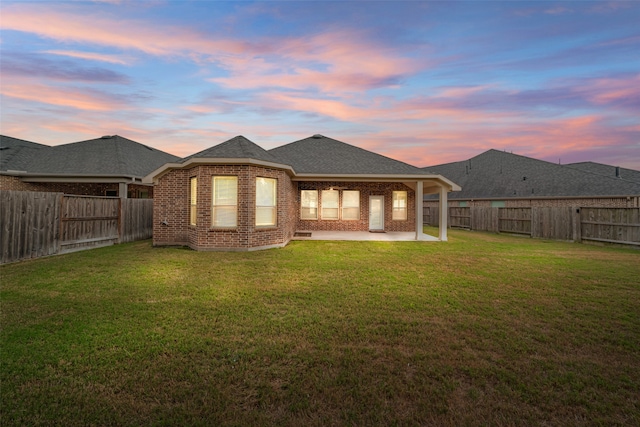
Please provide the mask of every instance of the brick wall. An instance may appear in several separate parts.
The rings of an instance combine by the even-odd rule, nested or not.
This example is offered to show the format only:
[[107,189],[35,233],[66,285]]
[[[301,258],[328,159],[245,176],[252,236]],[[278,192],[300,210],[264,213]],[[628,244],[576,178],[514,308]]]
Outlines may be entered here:
[[[106,196],[108,191],[114,191],[118,196],[119,187],[119,183],[59,183],[55,182],[47,183],[39,183],[23,182],[19,177],[4,175],[0,175],[0,190],[30,191],[51,192],[57,192],[74,195],[102,196]],[[149,198],[153,198],[153,187],[135,184],[129,184],[128,188],[131,198],[137,198],[142,197],[146,194]]]
[[177,169],[169,172],[160,179],[154,189],[153,218],[153,245],[189,245],[188,225],[189,215],[189,177],[195,174],[194,169]]
[[0,175],[0,190],[25,191],[43,191],[38,188],[30,183],[26,183],[19,179],[18,177],[5,175]]
[[[186,170],[174,170],[161,177],[155,190],[154,209],[154,245],[167,245],[184,244],[198,250],[233,249],[246,249],[276,245],[284,245],[291,239],[295,230],[296,216],[291,216],[292,211],[296,211],[295,186],[285,172],[280,170],[246,165],[202,165]],[[238,176],[238,210],[237,227],[226,229],[211,228],[212,180],[213,176]],[[277,226],[264,228],[255,226],[255,194],[257,177],[277,178]],[[189,186],[191,177],[197,177],[198,182],[196,226],[189,226]],[[167,219],[168,225],[161,224],[163,219]]]
[[[640,196],[632,196],[630,197],[611,197],[557,198],[521,199],[516,199],[506,198],[493,200],[505,202],[505,207],[571,207],[575,206],[580,207],[609,207],[613,208],[636,207],[640,207]],[[491,200],[476,200],[470,201],[448,200],[448,207],[458,207],[465,203],[467,207],[491,207]],[[439,202],[436,200],[429,200],[424,202],[424,207],[437,207]]]
[[[319,207],[318,214],[318,220],[298,220],[297,230],[320,231],[369,231],[369,196],[376,195],[384,195],[384,231],[415,231],[415,193],[412,189],[401,183],[340,182],[323,182],[299,181],[298,186],[298,193],[295,201],[299,205],[301,190],[318,190]],[[323,220],[321,215],[322,201],[321,191],[331,187],[337,187],[360,191],[360,220]],[[392,191],[407,191],[407,219],[400,221],[392,219]],[[342,191],[339,191],[340,207],[342,206]],[[301,216],[297,211],[295,217]]]

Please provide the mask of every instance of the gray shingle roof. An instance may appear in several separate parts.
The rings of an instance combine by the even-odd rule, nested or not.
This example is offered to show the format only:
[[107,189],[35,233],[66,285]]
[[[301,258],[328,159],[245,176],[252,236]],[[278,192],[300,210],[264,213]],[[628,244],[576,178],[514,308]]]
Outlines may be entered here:
[[490,150],[465,161],[427,167],[422,170],[440,174],[461,186],[463,191],[451,193],[450,199],[491,198],[496,199],[530,197],[550,197],[640,195],[640,183],[636,183],[583,171],[578,169],[496,150]]
[[251,159],[275,163],[281,163],[280,160],[270,153],[243,136],[236,136],[236,137],[187,157],[183,158],[180,163],[183,163],[190,159],[201,158],[220,158]]
[[297,173],[310,174],[337,174],[341,175],[362,174],[382,175],[389,174],[424,175],[425,171],[405,163],[321,135],[315,135],[310,137],[269,150],[270,153],[280,159],[280,163],[291,165]]
[[[620,167],[618,168],[614,166],[595,162],[580,162],[578,163],[565,164],[566,167],[572,168],[600,175],[617,178],[638,183],[640,183],[640,171]],[[620,176],[616,176],[616,170],[617,168]]]
[[158,167],[168,162],[177,161],[179,158],[168,153],[144,145],[120,136],[116,135],[84,141],[43,148],[33,151],[31,158],[21,169],[29,173],[69,175],[102,175],[143,177]]
[[49,147],[48,146],[7,136],[0,135],[0,171],[6,171],[10,170],[21,171],[25,170],[25,166],[33,157],[38,150]]

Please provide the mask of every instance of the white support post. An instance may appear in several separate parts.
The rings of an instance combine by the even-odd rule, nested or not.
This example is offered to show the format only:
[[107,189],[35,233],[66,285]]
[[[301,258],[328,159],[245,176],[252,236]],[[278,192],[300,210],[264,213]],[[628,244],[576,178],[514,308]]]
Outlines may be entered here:
[[415,214],[416,222],[416,240],[424,240],[423,227],[423,207],[424,203],[423,198],[423,181],[416,181],[415,200],[415,206],[416,210]]
[[120,182],[119,185],[119,189],[118,194],[120,198],[127,198],[128,196],[128,184],[123,182]]
[[440,241],[447,241],[447,231],[448,223],[447,225],[448,212],[448,208],[447,189],[441,185],[439,193],[439,237]]

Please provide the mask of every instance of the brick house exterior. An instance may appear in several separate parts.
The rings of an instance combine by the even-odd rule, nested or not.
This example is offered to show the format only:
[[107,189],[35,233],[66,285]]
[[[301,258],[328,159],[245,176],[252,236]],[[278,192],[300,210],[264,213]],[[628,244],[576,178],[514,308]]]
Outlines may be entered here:
[[142,177],[164,163],[178,159],[177,157],[116,135],[52,147],[2,135],[0,135],[0,190],[55,192],[77,195],[121,197],[122,198],[153,198],[153,185],[142,184]]
[[[285,246],[297,232],[330,231],[370,231],[370,196],[383,197],[383,232],[415,232],[417,241],[422,237],[421,207],[416,204],[423,190],[438,192],[446,200],[446,192],[460,190],[457,186],[443,177],[426,174],[417,168],[320,135],[316,135],[281,148],[267,151],[240,136],[184,159],[180,162],[167,164],[145,177],[145,183],[154,183],[154,221],[153,242],[154,246],[181,245],[197,250],[254,250]],[[215,177],[235,177],[237,181],[236,223],[229,227],[215,227],[213,215],[213,181]],[[257,180],[263,178],[275,180],[277,192],[274,224],[269,226],[256,226]],[[338,212],[343,206],[344,191],[359,191],[359,217],[345,220],[340,212],[335,219],[327,219],[323,214],[323,190],[338,191]],[[301,219],[301,192],[307,190],[317,191],[317,219]],[[393,192],[406,193],[405,218],[393,219]],[[301,153],[308,162],[307,166],[294,158]],[[360,169],[350,163],[339,166],[345,158],[360,165]],[[446,225],[441,230],[441,240],[446,240]],[[195,181],[195,199],[189,192]],[[320,165],[325,161],[334,168]]]
[[[490,150],[468,160],[423,168],[423,170],[444,175],[462,186],[462,191],[454,193],[448,201],[450,207],[504,207],[508,208],[527,207],[599,207],[622,208],[640,207],[640,172],[628,169],[588,162],[562,165],[496,150]],[[439,208],[439,201],[432,196],[424,195],[424,208]]]

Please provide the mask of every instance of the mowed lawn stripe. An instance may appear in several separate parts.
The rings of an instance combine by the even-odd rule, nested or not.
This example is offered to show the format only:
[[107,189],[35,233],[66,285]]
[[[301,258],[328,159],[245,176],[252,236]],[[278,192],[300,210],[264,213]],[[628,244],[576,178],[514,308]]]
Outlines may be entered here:
[[154,248],[146,241],[1,266],[1,417],[3,425],[470,425],[572,425],[581,424],[640,425],[640,252],[632,249],[593,246],[451,230],[448,243],[400,242],[293,242],[283,249],[246,253],[197,252],[181,248]]

